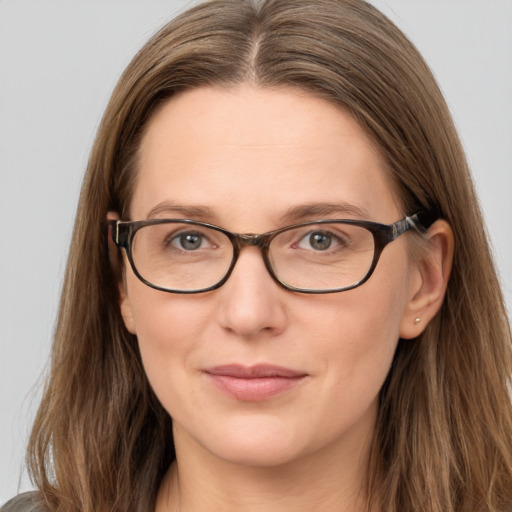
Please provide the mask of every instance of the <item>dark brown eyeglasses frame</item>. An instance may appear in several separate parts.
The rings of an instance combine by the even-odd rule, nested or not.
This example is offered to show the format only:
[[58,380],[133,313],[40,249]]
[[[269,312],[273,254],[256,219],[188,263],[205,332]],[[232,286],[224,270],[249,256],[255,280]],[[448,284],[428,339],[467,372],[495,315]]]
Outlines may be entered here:
[[[411,229],[424,233],[430,227],[437,217],[422,212],[418,212],[389,225],[370,221],[346,219],[334,219],[316,220],[288,226],[262,234],[240,234],[231,232],[218,226],[203,222],[187,219],[152,219],[136,221],[128,221],[112,220],[108,221],[110,236],[117,247],[124,249],[132,269],[138,279],[151,288],[165,292],[181,294],[193,294],[211,291],[219,288],[228,280],[235,266],[241,251],[245,246],[255,246],[260,248],[265,265],[270,275],[277,284],[290,291],[309,294],[321,294],[342,292],[358,287],[367,281],[373,273],[384,248],[401,235]],[[278,235],[289,230],[304,226],[311,226],[336,223],[357,226],[367,229],[374,237],[374,256],[369,269],[363,279],[347,287],[326,290],[304,289],[292,287],[281,281],[275,274],[270,262],[268,254],[271,241]],[[233,246],[233,255],[231,263],[224,277],[218,282],[212,286],[197,290],[178,290],[160,287],[148,281],[139,273],[133,260],[132,251],[133,238],[138,230],[149,225],[167,224],[178,223],[205,227],[223,233],[231,242]]]

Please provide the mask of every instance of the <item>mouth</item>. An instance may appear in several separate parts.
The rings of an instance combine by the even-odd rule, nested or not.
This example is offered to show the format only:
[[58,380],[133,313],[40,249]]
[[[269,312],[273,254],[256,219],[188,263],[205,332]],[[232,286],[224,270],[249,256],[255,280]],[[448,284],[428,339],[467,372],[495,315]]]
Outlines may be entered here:
[[252,366],[235,365],[227,365],[217,366],[204,370],[204,373],[216,388],[229,396],[238,400],[253,402],[266,400],[286,392],[296,387],[307,377],[306,373],[278,366],[265,364]]

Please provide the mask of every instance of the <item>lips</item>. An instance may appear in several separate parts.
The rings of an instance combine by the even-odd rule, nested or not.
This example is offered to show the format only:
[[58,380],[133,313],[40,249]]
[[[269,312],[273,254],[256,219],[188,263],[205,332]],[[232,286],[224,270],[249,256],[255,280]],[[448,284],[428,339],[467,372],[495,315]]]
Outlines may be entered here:
[[238,400],[252,402],[266,400],[286,392],[297,386],[307,377],[306,373],[278,366],[262,364],[264,365],[247,366],[239,365],[225,365],[209,368],[203,371],[212,384],[218,389],[229,396]]

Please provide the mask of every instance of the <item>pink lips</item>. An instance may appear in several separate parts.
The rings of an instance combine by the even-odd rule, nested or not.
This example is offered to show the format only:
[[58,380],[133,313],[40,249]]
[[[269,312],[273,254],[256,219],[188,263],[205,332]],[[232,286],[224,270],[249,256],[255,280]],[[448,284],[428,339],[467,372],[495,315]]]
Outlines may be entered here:
[[291,389],[300,383],[308,374],[276,366],[263,364],[249,367],[238,365],[228,365],[218,366],[206,369],[204,372],[216,387],[233,398],[244,401],[259,401],[268,399]]

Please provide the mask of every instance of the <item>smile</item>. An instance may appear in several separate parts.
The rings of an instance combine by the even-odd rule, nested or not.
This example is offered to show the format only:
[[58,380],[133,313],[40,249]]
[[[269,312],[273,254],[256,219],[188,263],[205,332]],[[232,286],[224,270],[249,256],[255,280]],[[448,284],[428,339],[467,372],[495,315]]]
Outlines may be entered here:
[[306,373],[272,365],[257,365],[248,367],[240,365],[224,365],[210,368],[203,371],[216,388],[228,395],[238,400],[254,402],[266,400],[290,390],[295,387],[307,377]]

